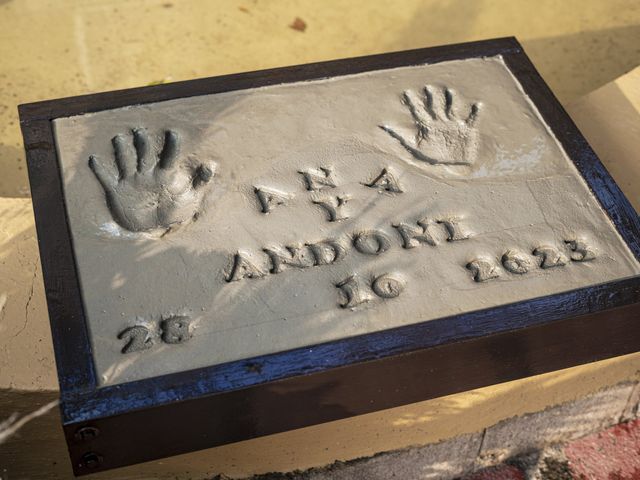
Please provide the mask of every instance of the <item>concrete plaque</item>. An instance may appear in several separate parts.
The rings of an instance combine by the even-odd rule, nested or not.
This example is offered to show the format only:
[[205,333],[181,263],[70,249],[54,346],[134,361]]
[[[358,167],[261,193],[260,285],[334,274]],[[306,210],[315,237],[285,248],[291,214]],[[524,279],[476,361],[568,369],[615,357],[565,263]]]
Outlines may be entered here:
[[75,473],[79,475],[331,421],[637,351],[640,340],[640,219],[512,37],[219,77],[30,104],[19,107],[61,394],[62,421]]
[[172,100],[60,118],[53,121],[69,222],[99,384],[111,385],[293,349],[640,275],[639,264],[516,79],[499,55],[385,70]]

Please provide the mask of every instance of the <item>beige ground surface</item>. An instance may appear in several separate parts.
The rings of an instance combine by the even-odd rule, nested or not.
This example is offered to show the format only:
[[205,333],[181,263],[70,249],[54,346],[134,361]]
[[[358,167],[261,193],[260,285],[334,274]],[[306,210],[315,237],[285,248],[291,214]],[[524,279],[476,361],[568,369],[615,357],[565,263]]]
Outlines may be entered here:
[[[119,1],[53,1],[19,0],[0,2],[0,197],[25,197],[28,192],[15,105],[22,102],[139,85],[170,78],[174,80],[371,53],[516,34],[548,82],[565,104],[621,75],[640,63],[640,4],[636,1],[591,1],[537,2],[517,1],[297,2]],[[640,354],[620,358],[372,414],[120,470],[96,478],[142,479],[157,478],[203,478],[208,474],[222,472],[231,475],[309,467],[415,444],[432,442],[461,433],[477,431],[504,418],[574,399],[620,381],[640,378]],[[0,420],[15,412],[26,413],[55,397],[55,372],[30,203],[27,198],[0,198]],[[640,160],[637,149],[629,146],[638,138],[638,83],[627,77],[572,105],[571,111],[636,208],[640,208]],[[0,476],[11,478],[70,479],[70,470],[56,411],[25,425],[19,436],[0,446]],[[287,27],[298,16],[308,24],[304,33]]]
[[[540,71],[562,101],[570,101],[602,85],[640,64],[640,3],[633,0],[552,0],[536,1],[490,0],[324,1],[261,0],[1,0],[0,9],[0,196],[26,196],[28,191],[15,105],[25,102],[143,85],[164,80],[179,80],[295,64],[494,37],[515,35],[521,40]],[[304,33],[288,27],[299,16],[307,25]]]

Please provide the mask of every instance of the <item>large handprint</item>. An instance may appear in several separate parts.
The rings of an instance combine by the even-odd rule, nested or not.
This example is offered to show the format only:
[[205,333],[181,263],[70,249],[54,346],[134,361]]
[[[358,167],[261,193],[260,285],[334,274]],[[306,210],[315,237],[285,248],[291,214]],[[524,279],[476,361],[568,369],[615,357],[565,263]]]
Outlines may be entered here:
[[477,154],[478,142],[478,133],[475,124],[482,104],[478,103],[472,104],[466,115],[461,118],[460,113],[454,106],[455,91],[445,87],[440,90],[428,85],[424,89],[424,96],[420,98],[415,92],[408,90],[403,93],[403,103],[408,107],[417,128],[415,135],[399,133],[396,129],[386,125],[379,126],[399,142],[415,159],[433,164],[468,165],[473,163]]
[[89,157],[89,166],[105,191],[107,204],[114,220],[122,227],[133,232],[143,232],[157,230],[167,230],[173,226],[189,221],[197,215],[205,188],[213,176],[213,166],[197,163],[191,157],[179,162],[180,138],[176,131],[166,130],[161,148],[156,148],[145,129],[139,128],[132,131],[132,137],[120,134],[112,138],[116,169],[111,161],[107,164],[94,156]]

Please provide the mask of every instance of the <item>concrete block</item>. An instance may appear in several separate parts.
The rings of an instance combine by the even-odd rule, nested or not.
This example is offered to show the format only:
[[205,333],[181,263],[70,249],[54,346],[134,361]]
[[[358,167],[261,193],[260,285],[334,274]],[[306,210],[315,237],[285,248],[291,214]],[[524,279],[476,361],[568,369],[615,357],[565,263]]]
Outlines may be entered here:
[[[475,458],[480,446],[482,435],[478,434],[464,435],[440,443],[381,454],[365,459],[360,459],[344,463],[338,462],[324,468],[311,470],[294,477],[281,477],[284,478],[297,478],[307,480],[387,480],[391,478],[406,479],[437,480],[454,478],[469,472],[473,467]],[[280,477],[261,477],[272,479]]]
[[580,437],[617,423],[625,408],[635,385],[630,383],[624,383],[580,399],[574,402],[564,404],[537,412],[505,420],[487,429],[485,435],[478,460],[480,465],[491,465],[499,463],[506,459],[547,445]]
[[631,393],[626,406],[623,412],[620,421],[627,421],[632,420],[638,417],[640,408],[640,383],[637,383]]

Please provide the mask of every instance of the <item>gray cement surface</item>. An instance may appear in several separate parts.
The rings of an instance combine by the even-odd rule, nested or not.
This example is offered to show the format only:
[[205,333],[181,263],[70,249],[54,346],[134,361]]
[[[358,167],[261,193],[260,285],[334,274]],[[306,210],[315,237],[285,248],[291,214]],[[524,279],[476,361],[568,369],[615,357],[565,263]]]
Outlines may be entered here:
[[417,66],[128,107],[55,120],[56,138],[64,176],[64,187],[96,366],[102,385],[115,384],[324,342],[591,285],[639,274],[640,267],[500,57]]

